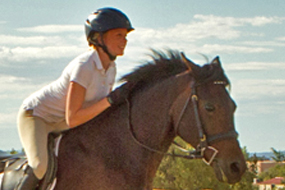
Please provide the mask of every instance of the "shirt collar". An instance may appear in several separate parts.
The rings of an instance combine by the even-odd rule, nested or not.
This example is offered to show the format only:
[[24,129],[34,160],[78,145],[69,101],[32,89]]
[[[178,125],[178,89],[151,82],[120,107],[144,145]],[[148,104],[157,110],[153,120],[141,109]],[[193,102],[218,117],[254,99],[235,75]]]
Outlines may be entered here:
[[[95,65],[98,70],[105,70],[103,66],[98,53],[96,49],[94,49],[93,52],[92,58]],[[113,60],[110,64],[109,68],[114,67],[116,67],[116,65],[114,61]]]

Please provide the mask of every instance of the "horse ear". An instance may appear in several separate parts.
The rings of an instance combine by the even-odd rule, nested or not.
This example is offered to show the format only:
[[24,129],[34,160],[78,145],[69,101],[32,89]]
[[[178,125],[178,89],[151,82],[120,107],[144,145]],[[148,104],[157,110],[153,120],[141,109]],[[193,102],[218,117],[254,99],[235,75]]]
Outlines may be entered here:
[[188,68],[189,71],[193,71],[193,68],[194,70],[196,66],[197,68],[197,65],[193,62],[187,58],[186,57],[184,53],[182,52],[180,53],[181,55],[182,60]]
[[212,61],[211,64],[217,65],[217,66],[221,67],[221,63],[219,57],[220,56],[216,56]]

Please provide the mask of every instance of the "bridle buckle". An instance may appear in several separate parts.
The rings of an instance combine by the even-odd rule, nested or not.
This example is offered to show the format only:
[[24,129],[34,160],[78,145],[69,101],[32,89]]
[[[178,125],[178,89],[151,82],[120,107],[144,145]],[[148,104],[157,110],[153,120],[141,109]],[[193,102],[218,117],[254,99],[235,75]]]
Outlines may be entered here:
[[[211,164],[214,160],[219,151],[215,148],[212,146],[207,146],[207,147],[202,149],[201,152],[202,159],[205,164],[210,165],[211,165]],[[213,153],[209,161],[206,160],[204,156],[204,152],[208,149],[209,149],[213,151]]]

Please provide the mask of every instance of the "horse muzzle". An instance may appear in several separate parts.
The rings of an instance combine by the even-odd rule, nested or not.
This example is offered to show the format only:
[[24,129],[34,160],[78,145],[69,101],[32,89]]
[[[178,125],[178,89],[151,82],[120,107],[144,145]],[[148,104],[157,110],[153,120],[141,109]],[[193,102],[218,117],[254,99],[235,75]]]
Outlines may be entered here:
[[245,162],[238,160],[227,161],[223,161],[219,159],[215,159],[212,163],[212,166],[215,172],[216,176],[219,181],[224,182],[231,184],[234,184],[240,181],[242,177],[242,176],[246,170],[246,167]]

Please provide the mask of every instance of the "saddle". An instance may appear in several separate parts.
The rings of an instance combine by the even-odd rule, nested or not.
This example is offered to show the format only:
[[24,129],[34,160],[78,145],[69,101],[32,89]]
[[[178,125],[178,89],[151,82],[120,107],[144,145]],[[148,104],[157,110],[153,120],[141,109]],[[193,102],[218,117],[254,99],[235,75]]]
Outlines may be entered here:
[[[2,181],[0,176],[0,190],[15,190],[17,186],[21,181],[27,171],[28,165],[27,159],[24,153],[20,153],[22,154],[10,155],[5,155],[0,157],[0,175],[3,171]],[[54,183],[56,182],[57,162],[57,158],[55,154],[55,139],[59,137],[61,135],[53,133],[50,133],[48,137],[48,167],[46,173],[44,177],[40,182],[38,186],[37,190],[48,190],[53,189]]]

